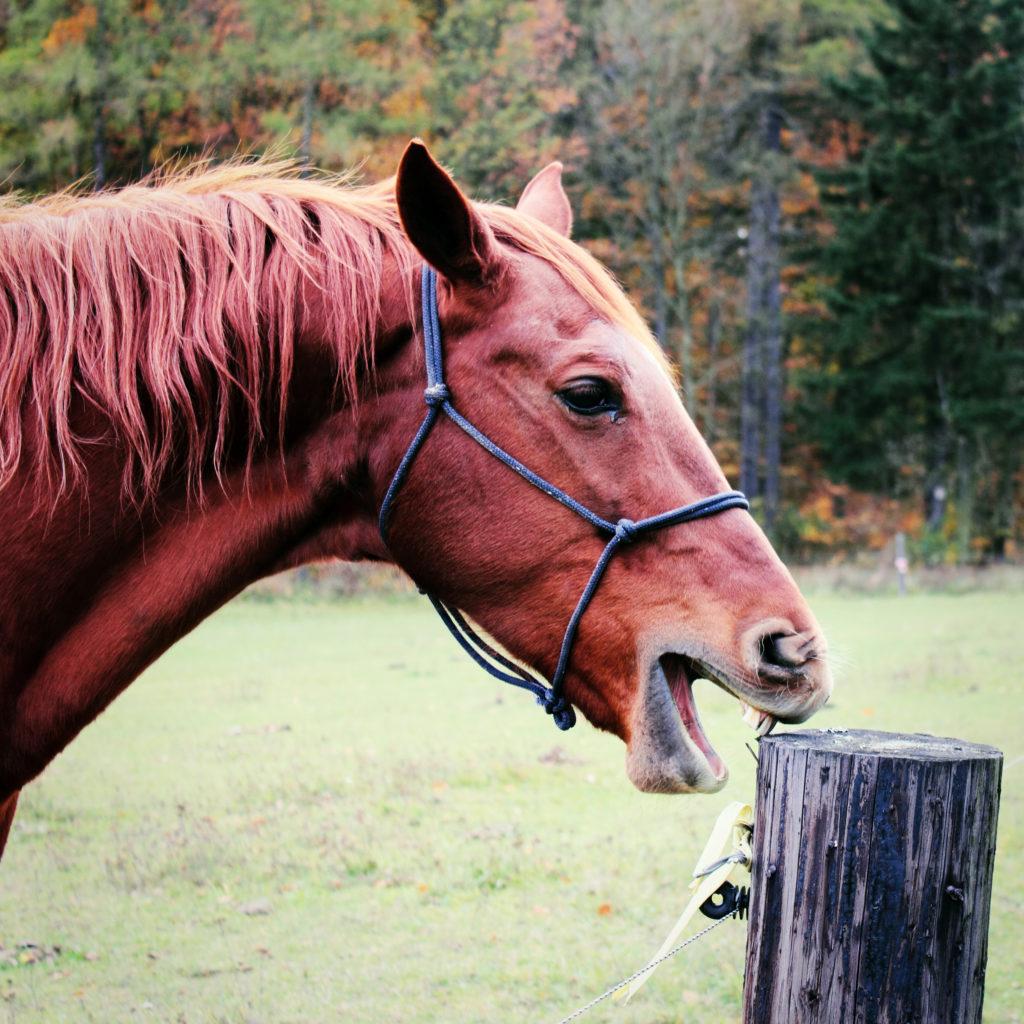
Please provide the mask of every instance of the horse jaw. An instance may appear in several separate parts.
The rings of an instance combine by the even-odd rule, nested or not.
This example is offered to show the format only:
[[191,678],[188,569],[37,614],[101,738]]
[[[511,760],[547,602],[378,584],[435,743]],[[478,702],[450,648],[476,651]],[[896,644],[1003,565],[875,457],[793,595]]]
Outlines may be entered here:
[[653,661],[635,702],[626,757],[627,776],[639,791],[655,793],[713,793],[721,789],[728,780],[728,769],[709,743],[700,724],[692,694],[692,682],[682,661],[658,658]]

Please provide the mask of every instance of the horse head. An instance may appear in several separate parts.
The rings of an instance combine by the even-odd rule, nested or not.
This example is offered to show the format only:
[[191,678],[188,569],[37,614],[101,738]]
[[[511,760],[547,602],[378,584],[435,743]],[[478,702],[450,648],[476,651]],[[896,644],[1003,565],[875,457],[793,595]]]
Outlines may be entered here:
[[[440,276],[437,302],[443,333],[446,382],[461,414],[528,468],[610,522],[653,516],[728,489],[724,474],[684,407],[668,365],[627,300],[591,258],[568,239],[572,217],[556,163],[530,181],[515,210],[471,203],[420,143],[412,143],[401,162],[396,186],[398,210],[408,240]],[[627,745],[627,773],[638,789],[662,792],[711,792],[723,786],[728,771],[703,732],[691,689],[695,678],[708,678],[758,712],[761,724],[803,721],[828,699],[831,683],[823,632],[767,538],[747,511],[733,507],[716,516],[647,533],[618,549],[579,626],[565,678],[565,694],[595,726],[616,733]],[[551,678],[566,624],[608,539],[590,523],[504,466],[443,416],[420,448],[390,512],[389,554],[425,589],[467,612],[516,657]],[[369,434],[378,438],[370,469],[378,504],[423,413],[424,367],[418,344],[395,344],[377,354],[377,398],[367,413]]]
[[[691,688],[697,676],[711,679],[771,720],[800,721],[825,702],[831,686],[822,631],[769,543],[735,494],[706,519],[645,521],[727,490],[724,475],[685,411],[667,364],[634,308],[599,264],[568,239],[572,216],[555,164],[532,180],[515,209],[469,202],[419,142],[405,153],[396,181],[360,191],[278,174],[274,165],[234,165],[86,197],[65,196],[8,210],[0,220],[0,275],[9,300],[0,317],[0,358],[12,398],[0,412],[0,595],[0,634],[19,637],[0,656],[0,838],[13,813],[13,796],[166,647],[249,583],[272,571],[327,557],[393,559],[438,601],[465,611],[517,658],[553,682],[544,705],[563,726],[573,717],[566,701],[626,742],[628,774],[641,790],[710,792],[725,783],[726,769],[702,731]],[[435,298],[445,377],[425,374],[424,340],[435,337]],[[428,426],[397,492],[390,485],[424,424]],[[415,297],[421,283],[430,315],[418,316]]]

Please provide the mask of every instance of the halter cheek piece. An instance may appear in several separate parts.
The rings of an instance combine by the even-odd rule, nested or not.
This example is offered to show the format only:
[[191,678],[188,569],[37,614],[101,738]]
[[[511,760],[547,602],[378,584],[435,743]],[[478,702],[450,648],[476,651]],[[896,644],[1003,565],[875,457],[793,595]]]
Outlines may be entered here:
[[454,406],[451,393],[444,381],[442,344],[437,305],[436,272],[425,265],[421,277],[422,316],[427,382],[424,397],[428,411],[398,466],[385,494],[379,515],[379,530],[386,544],[393,504],[413,462],[442,412],[484,449],[537,488],[593,525],[596,529],[609,537],[567,624],[550,688],[487,643],[470,625],[459,611],[430,593],[426,595],[453,636],[472,659],[496,679],[532,692],[560,730],[567,730],[576,723],[575,711],[564,695],[564,681],[579,623],[594,595],[609,561],[619,546],[655,530],[703,518],[733,508],[750,509],[746,497],[739,491],[723,492],[676,509],[636,521],[625,518],[613,522],[598,515],[523,465],[465,419]]

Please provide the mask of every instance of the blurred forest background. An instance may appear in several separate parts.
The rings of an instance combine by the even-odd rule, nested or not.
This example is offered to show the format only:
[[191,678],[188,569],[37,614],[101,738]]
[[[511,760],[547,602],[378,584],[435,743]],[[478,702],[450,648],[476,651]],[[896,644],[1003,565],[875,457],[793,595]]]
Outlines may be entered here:
[[1024,5],[1018,0],[533,0],[92,0],[0,0],[0,174],[6,190],[51,191],[83,178],[96,187],[132,181],[169,159],[282,149],[322,169],[354,168],[368,180],[390,175],[409,136],[422,135],[476,198],[513,201],[531,174],[552,159],[562,159],[577,216],[576,236],[617,273],[679,365],[686,403],[734,482],[752,496],[766,529],[791,559],[890,558],[893,535],[903,530],[917,565],[1011,561],[1021,553],[1024,468]]

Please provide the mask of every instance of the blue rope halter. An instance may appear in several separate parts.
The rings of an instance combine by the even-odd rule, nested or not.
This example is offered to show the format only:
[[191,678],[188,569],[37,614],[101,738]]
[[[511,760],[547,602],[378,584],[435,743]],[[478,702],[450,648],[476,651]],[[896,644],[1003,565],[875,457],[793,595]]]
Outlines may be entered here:
[[444,380],[442,343],[437,304],[437,278],[434,269],[424,266],[421,277],[422,314],[427,383],[424,393],[427,413],[399,464],[384,497],[379,515],[379,530],[386,544],[393,503],[420,449],[442,412],[484,449],[537,488],[610,536],[567,624],[550,687],[485,642],[458,610],[431,594],[426,595],[449,631],[474,661],[499,681],[530,691],[562,731],[572,727],[576,720],[574,709],[564,696],[564,682],[580,620],[590,603],[611,558],[619,546],[649,532],[710,516],[732,508],[750,509],[746,497],[739,491],[723,492],[670,511],[636,521],[625,518],[613,522],[598,515],[523,465],[465,419],[453,405],[451,393]]

